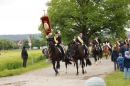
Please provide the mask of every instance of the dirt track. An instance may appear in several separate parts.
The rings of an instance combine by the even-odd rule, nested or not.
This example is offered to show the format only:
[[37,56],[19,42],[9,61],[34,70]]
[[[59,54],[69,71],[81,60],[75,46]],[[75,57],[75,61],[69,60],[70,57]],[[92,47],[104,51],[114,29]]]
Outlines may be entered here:
[[68,72],[66,75],[66,70],[65,65],[62,61],[61,63],[60,61],[61,69],[59,70],[60,74],[61,75],[55,76],[55,73],[52,67],[52,66],[45,68],[29,72],[19,75],[15,76],[0,78],[0,86],[84,86],[85,83],[87,79],[89,79],[91,77],[99,77],[104,78],[106,74],[108,74],[114,70],[114,65],[110,60],[110,58],[106,60],[105,58],[102,59],[103,63],[96,66],[94,62],[94,58],[89,59],[93,62],[92,66],[90,66],[86,67],[87,71],[87,73],[83,75],[82,73],[82,69],[80,65],[79,70],[79,74],[80,75],[76,76],[76,67],[72,66],[74,65],[69,65],[68,68]]

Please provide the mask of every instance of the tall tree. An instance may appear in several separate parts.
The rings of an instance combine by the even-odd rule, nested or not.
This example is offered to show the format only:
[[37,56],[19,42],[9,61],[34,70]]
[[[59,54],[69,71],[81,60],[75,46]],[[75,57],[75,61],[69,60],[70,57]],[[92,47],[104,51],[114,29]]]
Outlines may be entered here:
[[[94,37],[96,35],[94,34],[101,35],[104,33],[110,35],[114,38],[118,38],[120,37],[124,38],[126,30],[123,28],[128,27],[128,20],[130,20],[130,9],[128,5],[129,5],[130,1],[128,0],[51,0],[51,1],[47,3],[48,9],[47,15],[49,16],[51,27],[53,32],[52,35],[53,37],[56,30],[59,30],[64,41],[70,41],[72,40],[74,35],[77,35],[78,31],[83,31],[83,35],[87,37],[87,42],[89,42],[89,39]],[[39,31],[41,31],[41,37],[45,37],[42,24],[39,27]]]
[[27,48],[29,48],[28,41],[29,40],[25,40],[23,43],[23,47],[24,46]]

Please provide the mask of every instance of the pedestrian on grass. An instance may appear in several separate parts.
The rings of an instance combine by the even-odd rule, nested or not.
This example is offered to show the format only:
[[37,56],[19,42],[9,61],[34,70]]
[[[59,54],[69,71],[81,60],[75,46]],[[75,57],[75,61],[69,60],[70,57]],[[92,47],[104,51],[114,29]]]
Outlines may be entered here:
[[119,53],[119,57],[117,59],[118,65],[119,63],[120,71],[123,72],[123,65],[122,67],[124,59],[123,58],[121,53]]
[[125,46],[127,45],[125,44],[122,42],[121,41],[121,46],[119,50],[119,53],[122,53],[122,57],[124,57],[125,53],[126,50],[127,52],[127,48]]
[[128,70],[129,80],[130,78],[130,58],[129,51],[127,51],[125,52],[124,61],[124,79],[126,79],[127,73]]
[[27,68],[26,67],[27,60],[28,58],[28,54],[26,50],[26,47],[23,47],[21,55],[23,59],[23,67]]
[[114,51],[113,49],[111,56],[111,61],[115,62],[114,63],[114,67],[115,71],[117,68],[119,71],[119,66],[117,62],[117,58],[119,57],[119,53],[116,49],[116,47],[114,47]]

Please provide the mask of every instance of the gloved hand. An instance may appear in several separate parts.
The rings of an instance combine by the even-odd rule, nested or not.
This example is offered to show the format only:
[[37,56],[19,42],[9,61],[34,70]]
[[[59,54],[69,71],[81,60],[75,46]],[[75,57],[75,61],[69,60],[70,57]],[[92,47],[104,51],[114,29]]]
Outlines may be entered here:
[[84,45],[82,42],[82,47]]
[[57,44],[54,45],[57,46]]
[[47,35],[46,38],[49,38]]

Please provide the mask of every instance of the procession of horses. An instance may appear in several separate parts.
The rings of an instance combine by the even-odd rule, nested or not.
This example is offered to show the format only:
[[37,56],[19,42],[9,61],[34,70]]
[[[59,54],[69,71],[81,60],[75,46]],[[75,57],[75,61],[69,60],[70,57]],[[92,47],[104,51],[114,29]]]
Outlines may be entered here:
[[[55,36],[54,38],[50,38],[47,36],[46,35],[47,41],[48,53],[49,58],[51,61],[53,65],[53,69],[55,70],[55,75],[59,74],[58,69],[60,69],[60,61],[65,62],[66,70],[66,74],[67,72],[67,65],[72,64],[73,61],[75,65],[76,64],[77,71],[76,75],[78,75],[79,71],[78,73],[78,60],[80,60],[80,63],[82,67],[82,72],[83,74],[86,73],[86,69],[84,69],[85,65],[87,68],[88,64],[89,66],[92,65],[92,64],[89,58],[91,54],[92,57],[94,57],[95,63],[97,66],[98,64],[98,60],[102,65],[102,61],[103,53],[106,57],[107,60],[108,55],[111,55],[112,51],[112,46],[107,39],[106,37],[105,40],[103,43],[103,47],[101,47],[101,42],[99,38],[97,37],[99,36],[95,36],[95,38],[91,44],[92,47],[90,52],[89,46],[88,48],[86,45],[86,38],[80,30],[79,35],[76,39],[75,39],[70,42],[67,47],[69,51],[71,57],[71,59],[67,53],[66,49],[61,44],[61,37],[57,36],[59,35],[57,31],[55,32]],[[120,43],[121,43],[119,39],[118,39],[116,43],[115,41],[115,46],[119,52]],[[124,40],[126,41],[127,44],[128,42],[128,40]],[[126,46],[127,48],[127,45]]]

